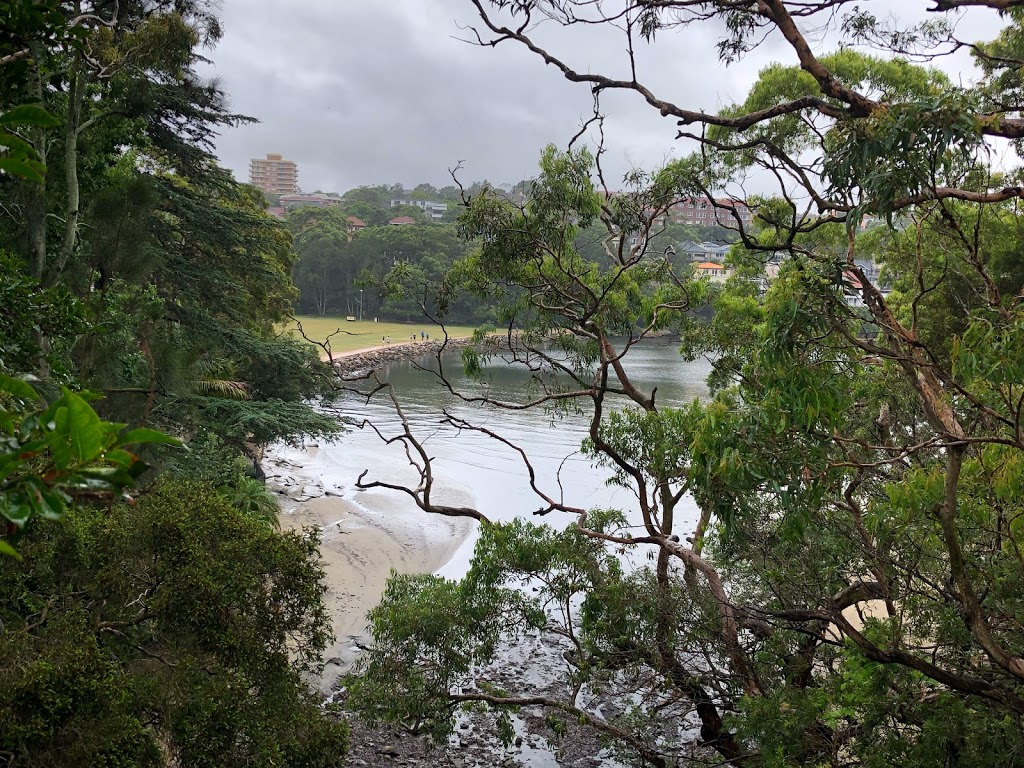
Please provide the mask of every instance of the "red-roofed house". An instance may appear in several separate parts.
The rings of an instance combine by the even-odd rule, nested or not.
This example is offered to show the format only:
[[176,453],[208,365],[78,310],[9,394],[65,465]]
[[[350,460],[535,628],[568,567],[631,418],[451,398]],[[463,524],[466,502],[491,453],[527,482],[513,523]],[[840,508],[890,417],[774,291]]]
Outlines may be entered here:
[[365,222],[358,218],[350,215],[346,219],[349,225],[350,230],[354,231],[358,231],[363,229],[367,226]]
[[401,225],[413,225],[417,223],[415,219],[411,217],[407,216],[401,216],[393,218],[389,222],[389,224],[398,226]]
[[844,270],[842,276],[842,286],[845,299],[847,304],[852,307],[861,307],[865,306],[863,295],[863,284],[859,278],[852,271]]
[[702,262],[695,265],[695,276],[700,277],[708,277],[710,282],[721,283],[725,282],[731,271],[721,264],[714,262]]

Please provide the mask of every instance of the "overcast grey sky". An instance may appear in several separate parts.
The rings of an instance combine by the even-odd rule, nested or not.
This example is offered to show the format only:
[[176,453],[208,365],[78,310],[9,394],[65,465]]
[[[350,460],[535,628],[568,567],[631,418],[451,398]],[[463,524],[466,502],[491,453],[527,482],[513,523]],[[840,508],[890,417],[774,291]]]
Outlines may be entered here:
[[[559,73],[513,43],[485,49],[459,41],[460,27],[474,20],[469,0],[221,0],[225,36],[210,58],[235,111],[257,117],[261,123],[225,131],[216,144],[220,160],[242,180],[247,180],[248,159],[277,151],[298,163],[302,189],[341,192],[359,185],[381,183],[449,183],[448,169],[462,160],[464,181],[512,182],[534,175],[540,148],[551,142],[564,146],[592,109],[587,87],[564,82]],[[742,98],[761,67],[776,58],[792,62],[790,50],[771,41],[746,60],[726,69],[717,63],[714,47],[717,37],[707,26],[664,36],[641,56],[640,76],[681,106],[713,110]],[[674,145],[675,121],[661,118],[635,96],[623,94],[603,100],[610,151],[606,167],[612,187],[630,167],[654,168],[683,149]],[[540,29],[539,34],[579,69],[619,73],[625,60],[622,39],[589,27],[584,35],[564,35],[560,29]],[[890,10],[921,15],[926,0],[864,0],[879,17]],[[998,25],[993,13],[965,17],[958,30],[967,37],[986,36]],[[964,60],[944,67],[956,75]]]

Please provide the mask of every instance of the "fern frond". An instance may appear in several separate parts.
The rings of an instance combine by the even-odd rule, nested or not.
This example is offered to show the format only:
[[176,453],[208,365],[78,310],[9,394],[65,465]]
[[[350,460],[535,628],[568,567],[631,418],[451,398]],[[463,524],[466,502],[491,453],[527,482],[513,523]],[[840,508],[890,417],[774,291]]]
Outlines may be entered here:
[[237,400],[249,400],[251,397],[248,384],[243,381],[236,381],[220,379],[200,379],[189,382],[192,390],[199,394],[220,397]]

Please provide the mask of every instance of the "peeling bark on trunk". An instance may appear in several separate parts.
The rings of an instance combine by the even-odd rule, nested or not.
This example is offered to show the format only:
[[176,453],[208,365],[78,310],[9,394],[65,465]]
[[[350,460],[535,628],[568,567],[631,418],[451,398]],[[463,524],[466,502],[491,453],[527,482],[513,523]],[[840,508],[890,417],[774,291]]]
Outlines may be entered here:
[[68,109],[65,130],[65,181],[67,189],[67,209],[61,250],[55,267],[47,276],[47,282],[52,285],[57,281],[71,259],[78,241],[80,210],[80,185],[78,175],[78,140],[86,78],[85,72],[78,60],[71,70]]

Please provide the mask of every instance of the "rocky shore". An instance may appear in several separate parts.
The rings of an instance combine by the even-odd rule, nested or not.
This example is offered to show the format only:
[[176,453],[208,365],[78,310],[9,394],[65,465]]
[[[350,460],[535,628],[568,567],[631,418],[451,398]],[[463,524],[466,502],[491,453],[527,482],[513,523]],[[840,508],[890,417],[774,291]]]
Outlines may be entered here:
[[337,375],[343,378],[351,378],[379,368],[390,363],[436,354],[443,348],[447,350],[456,350],[473,345],[471,338],[454,338],[445,340],[415,341],[400,342],[346,354],[333,356],[332,364]]

